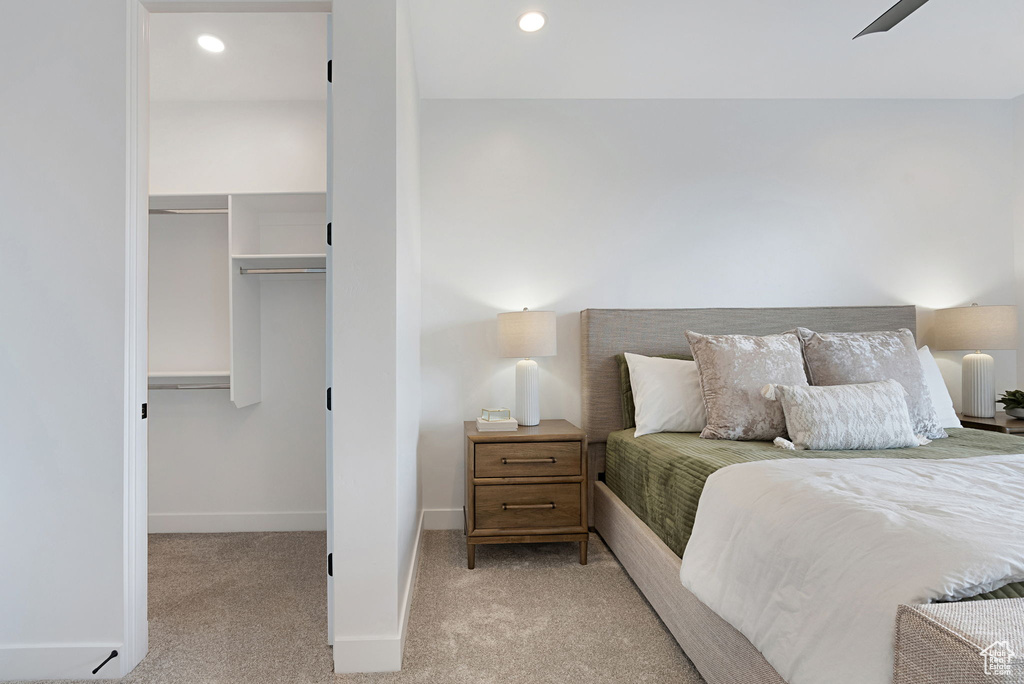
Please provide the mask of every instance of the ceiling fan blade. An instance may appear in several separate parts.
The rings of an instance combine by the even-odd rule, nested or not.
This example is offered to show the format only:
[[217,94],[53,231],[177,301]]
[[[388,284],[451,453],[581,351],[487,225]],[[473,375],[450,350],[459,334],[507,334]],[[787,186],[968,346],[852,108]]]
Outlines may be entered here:
[[900,0],[896,4],[854,37],[855,39],[868,34],[888,31],[926,3],[929,0]]

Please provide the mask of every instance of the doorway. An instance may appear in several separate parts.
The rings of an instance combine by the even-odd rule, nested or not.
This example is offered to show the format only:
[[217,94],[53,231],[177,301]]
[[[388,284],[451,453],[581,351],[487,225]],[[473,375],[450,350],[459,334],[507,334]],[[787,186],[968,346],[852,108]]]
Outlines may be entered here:
[[[258,608],[273,605],[299,607],[291,617],[277,608],[277,620],[293,620],[323,650],[328,629],[326,560],[329,495],[326,387],[329,374],[329,271],[327,173],[329,166],[328,14],[321,13],[234,13],[157,13],[148,16],[148,95],[139,112],[148,111],[148,143],[139,139],[149,158],[148,229],[135,248],[148,256],[138,277],[149,287],[135,308],[141,313],[146,422],[136,440],[148,445],[148,496],[137,497],[148,523],[135,531],[149,550],[149,647],[174,648],[165,637],[187,620],[224,631],[210,616],[232,617],[237,646],[260,636],[244,623],[260,622]],[[137,633],[145,634],[147,563],[135,563],[136,591]],[[138,636],[136,648],[140,660],[147,647]],[[193,651],[202,631],[191,630]],[[140,55],[147,44],[142,30]]]

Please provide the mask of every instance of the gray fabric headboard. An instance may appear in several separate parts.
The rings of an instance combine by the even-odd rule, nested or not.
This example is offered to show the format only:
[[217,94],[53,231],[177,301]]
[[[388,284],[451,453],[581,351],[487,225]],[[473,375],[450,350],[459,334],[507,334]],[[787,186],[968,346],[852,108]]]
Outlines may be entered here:
[[[610,432],[622,429],[619,378],[615,356],[626,351],[647,355],[690,352],[683,331],[690,330],[706,334],[737,334],[766,335],[802,327],[823,332],[858,332],[907,328],[916,333],[916,306],[877,306],[870,307],[747,308],[689,309],[590,309],[581,312],[582,402],[582,420],[592,451],[591,466],[603,466],[604,445]],[[595,464],[594,455],[601,461]]]

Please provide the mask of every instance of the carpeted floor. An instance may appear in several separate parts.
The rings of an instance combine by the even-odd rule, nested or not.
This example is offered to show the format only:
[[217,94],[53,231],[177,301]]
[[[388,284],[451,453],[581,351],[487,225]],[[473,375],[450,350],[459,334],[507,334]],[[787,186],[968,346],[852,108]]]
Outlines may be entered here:
[[671,683],[700,684],[700,677],[629,578],[597,536],[592,534],[589,566],[579,566],[576,544],[480,546],[475,571],[466,570],[464,538],[458,531],[426,531],[422,542],[420,568],[410,619],[403,669],[400,673],[334,676],[327,639],[323,533],[274,533],[155,535],[150,536],[150,652],[144,660],[124,681],[133,684],[336,683],[537,684],[545,682]]
[[588,566],[579,565],[577,544],[502,545],[477,547],[476,570],[466,570],[464,536],[456,531],[427,532],[424,537],[418,583],[410,618],[402,673],[340,676],[339,681],[369,683],[535,684],[543,682],[672,683],[697,683],[702,681],[662,623],[597,535],[591,535]]

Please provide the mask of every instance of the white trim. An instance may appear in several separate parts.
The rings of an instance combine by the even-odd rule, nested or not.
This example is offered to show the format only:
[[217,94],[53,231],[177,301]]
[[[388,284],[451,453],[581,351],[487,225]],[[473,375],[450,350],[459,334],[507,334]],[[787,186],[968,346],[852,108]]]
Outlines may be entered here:
[[149,515],[149,530],[151,534],[165,533],[261,532],[294,531],[326,531],[326,511],[302,511],[300,512],[248,512],[226,513],[170,513]]
[[410,570],[406,581],[401,603],[402,607],[400,624],[399,629],[401,637],[401,650],[403,655],[407,636],[408,624],[419,568],[420,552],[424,528],[425,511],[421,510],[416,531],[416,539],[412,553],[412,560]]
[[[0,671],[7,680],[65,679],[86,680],[118,679],[122,676],[118,661],[123,661],[124,645],[119,643],[70,643],[64,644],[44,643],[0,646]],[[109,663],[95,676],[90,672],[107,658],[112,650],[118,650],[119,656]]]
[[424,509],[424,529],[431,530],[447,530],[452,529],[463,530],[465,525],[463,508],[452,508],[450,509]]
[[397,635],[375,637],[336,639],[333,644],[334,670],[335,674],[381,672],[398,672],[401,668],[403,647],[401,638]]
[[[325,439],[326,503],[327,517],[326,524],[328,557],[333,558],[335,532],[334,511],[334,460],[333,413],[325,408]],[[326,264],[325,289],[325,386],[331,387],[333,382],[333,314],[334,306],[333,283],[333,268],[334,258],[332,245],[328,243],[325,247]],[[326,84],[326,141],[327,145],[325,174],[326,180],[326,209],[328,226],[333,224],[333,195],[331,191],[333,180],[333,100],[332,84],[329,80]],[[335,589],[333,576],[329,575],[327,579],[327,645],[331,644],[334,633],[335,616]],[[330,64],[333,57],[333,17],[329,16],[327,23],[327,57]]]
[[332,0],[190,0],[141,0],[143,4],[151,13],[195,13],[212,12],[225,13],[229,12],[250,13],[283,12],[319,12],[328,13],[332,11]]
[[[141,417],[141,405],[146,400],[148,257],[148,15],[138,0],[125,0],[126,32],[126,102],[125,325],[123,519],[123,567],[124,589],[123,612],[123,645],[119,646],[118,662],[104,667],[103,673],[109,676],[126,676],[148,653],[148,553],[146,522],[148,496],[147,447],[147,431]],[[79,669],[73,676],[82,676]]]
[[400,605],[401,614],[398,635],[374,637],[337,639],[333,643],[334,670],[336,674],[375,672],[392,672],[401,670],[412,603],[413,602],[420,561],[426,511],[421,510],[412,557],[411,568],[406,581]]

